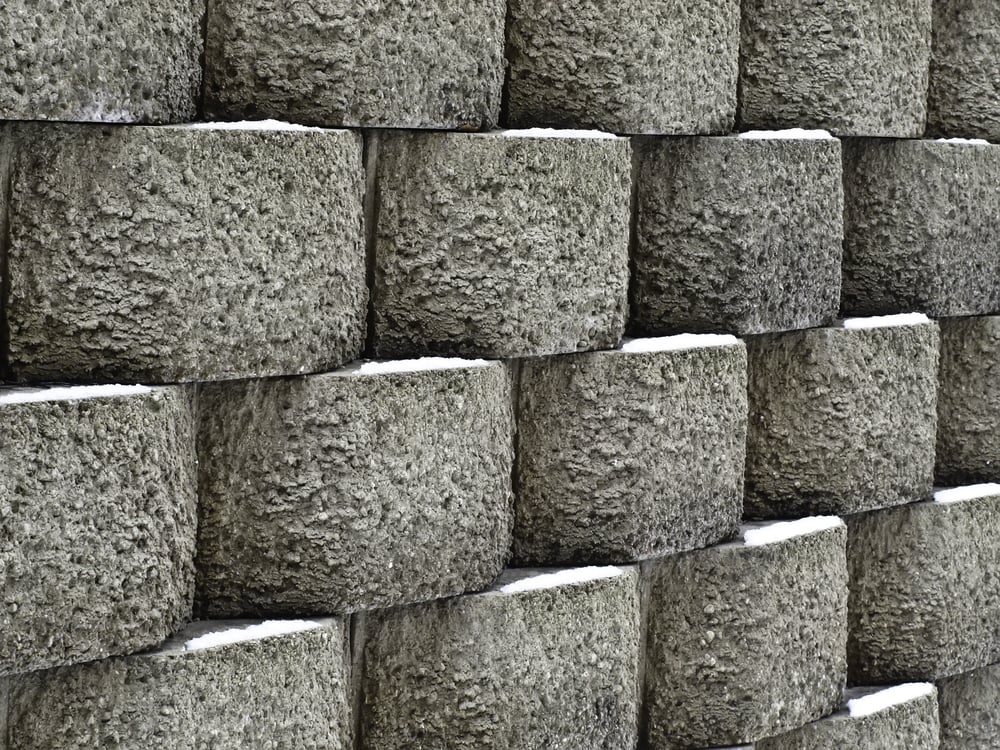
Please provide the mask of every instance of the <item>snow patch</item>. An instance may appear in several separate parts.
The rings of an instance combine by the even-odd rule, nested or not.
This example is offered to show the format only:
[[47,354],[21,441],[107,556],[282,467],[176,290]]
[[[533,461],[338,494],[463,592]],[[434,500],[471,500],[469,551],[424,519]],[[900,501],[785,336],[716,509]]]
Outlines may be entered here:
[[308,631],[322,627],[320,622],[301,620],[274,620],[248,626],[228,629],[211,632],[189,640],[184,643],[184,651],[193,651],[219,647],[244,642]]
[[502,137],[554,138],[604,139],[619,139],[617,135],[603,131],[542,128],[530,128],[532,129],[504,130],[499,133]]
[[0,388],[0,406],[53,401],[72,401],[89,399],[144,395],[153,392],[154,388],[138,385],[97,385],[95,386],[65,386],[45,388],[22,387]]
[[177,126],[182,129],[195,130],[246,131],[282,131],[305,132],[324,132],[324,128],[307,126],[275,120],[262,120],[258,121],[218,122],[208,122],[194,123]]
[[494,363],[481,359],[474,360],[458,358],[426,357],[425,358],[366,362],[344,368],[344,373],[356,375],[376,375],[419,372],[437,370],[448,370],[485,367]]
[[759,130],[757,131],[748,131],[737,135],[737,139],[752,140],[836,140],[828,131],[822,130],[810,130],[798,128],[770,131]]
[[628,353],[639,353],[662,352],[732,345],[739,343],[738,339],[734,336],[726,334],[693,334],[687,333],[663,337],[634,339],[626,340],[621,346],[620,351]]
[[1000,484],[994,483],[984,483],[939,490],[934,493],[934,502],[942,504],[950,504],[982,498],[1000,495]]
[[838,516],[815,516],[791,521],[779,522],[748,528],[743,532],[745,546],[762,546],[787,540],[796,537],[844,526],[844,522]]
[[989,141],[985,139],[952,138],[951,138],[937,138],[936,142],[941,143],[945,143],[961,145],[966,145],[987,146],[991,145]]
[[899,327],[917,325],[930,322],[929,318],[923,313],[907,313],[903,314],[846,319],[842,321],[843,328],[851,330],[868,329],[888,327]]
[[859,698],[848,700],[847,705],[849,715],[853,718],[859,718],[880,712],[891,707],[912,701],[933,694],[935,689],[931,683],[907,683],[874,692]]
[[612,566],[591,566],[559,570],[555,572],[536,575],[528,575],[500,587],[499,592],[506,594],[511,594],[545,589],[616,577],[625,574],[621,568]]

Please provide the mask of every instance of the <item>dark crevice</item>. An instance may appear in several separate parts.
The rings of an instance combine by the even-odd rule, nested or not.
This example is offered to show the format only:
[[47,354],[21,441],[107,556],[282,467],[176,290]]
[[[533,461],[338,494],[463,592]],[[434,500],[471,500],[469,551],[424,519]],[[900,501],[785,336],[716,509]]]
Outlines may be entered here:
[[356,750],[362,750],[363,744],[362,730],[363,724],[364,687],[363,682],[364,665],[365,661],[364,654],[366,643],[366,615],[362,613],[356,613],[348,617],[348,643],[350,667],[350,712],[352,739],[352,747]]
[[[511,392],[513,427],[512,443],[513,451],[513,459],[511,473],[511,485],[513,494],[514,512],[514,528],[517,529],[517,520],[519,509],[519,468],[521,405],[520,397],[523,369],[523,360],[515,359],[508,362],[511,382]],[[513,557],[513,545],[510,553],[513,559],[507,562],[517,565],[519,561]]]
[[5,382],[13,380],[10,364],[10,331],[8,315],[8,307],[10,295],[10,279],[9,256],[11,244],[11,227],[13,180],[13,158],[14,146],[11,126],[0,126],[0,380]]
[[637,684],[638,696],[638,750],[649,750],[648,731],[648,704],[645,694],[645,674],[647,657],[648,621],[649,602],[651,593],[651,568],[656,562],[643,562],[637,566],[639,574],[639,624],[640,628]]
[[196,109],[198,119],[203,121],[207,120],[206,109],[206,98],[208,67],[208,27],[211,10],[214,0],[206,0],[205,5],[205,10],[201,20],[202,51],[201,56],[201,76],[199,96]]
[[637,316],[636,304],[637,294],[636,286],[637,278],[637,268],[636,261],[638,250],[639,204],[639,180],[644,149],[647,143],[647,139],[639,136],[632,138],[630,142],[632,147],[631,178],[628,250],[628,266],[629,270],[626,331],[626,335],[636,335],[635,323]]
[[369,358],[376,358],[376,244],[379,209],[377,174],[379,141],[381,136],[378,131],[365,129],[363,157],[365,176],[365,191],[363,203],[366,264],[366,282],[369,294],[368,298],[367,327],[364,355]]
[[510,127],[509,117],[511,75],[513,52],[511,42],[511,34],[513,26],[513,11],[509,2],[506,5],[506,12],[504,30],[504,79],[502,85],[499,118],[499,127]]

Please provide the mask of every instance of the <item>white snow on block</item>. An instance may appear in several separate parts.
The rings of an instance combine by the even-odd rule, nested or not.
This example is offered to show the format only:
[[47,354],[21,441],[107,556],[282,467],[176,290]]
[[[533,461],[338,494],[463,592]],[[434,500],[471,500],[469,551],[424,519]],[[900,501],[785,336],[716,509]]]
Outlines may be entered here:
[[787,540],[796,537],[844,526],[844,522],[838,516],[815,516],[791,521],[785,521],[756,526],[744,527],[743,539],[746,546],[761,546]]
[[964,145],[987,146],[991,145],[989,141],[982,139],[954,138],[938,138],[935,142],[960,145]]
[[420,372],[436,370],[448,370],[485,367],[493,363],[488,360],[438,357],[423,357],[425,358],[412,359],[377,361],[372,361],[349,365],[338,372],[340,374],[362,376]]
[[922,324],[931,322],[925,314],[919,313],[906,313],[902,314],[844,319],[842,323],[843,328],[854,330],[890,327],[902,327]]
[[739,343],[739,339],[734,336],[726,334],[692,334],[686,333],[672,336],[626,340],[619,350],[626,353],[645,353],[662,352],[732,345]]
[[1000,484],[994,483],[983,483],[939,490],[934,492],[934,500],[936,503],[947,504],[955,503],[987,497],[1000,495]]
[[198,130],[239,131],[282,131],[305,132],[323,132],[325,128],[307,126],[275,120],[262,120],[258,121],[220,122],[208,122],[194,123],[176,126],[181,129]]
[[761,130],[744,132],[737,135],[737,138],[747,140],[836,140],[828,131],[822,130],[809,130],[796,128],[772,131],[767,131]]
[[184,645],[184,651],[193,651],[219,647],[233,644],[302,632],[322,627],[322,623],[303,620],[273,620],[243,627],[229,628],[208,633],[186,641]]
[[620,136],[602,131],[543,128],[533,128],[529,129],[505,130],[498,132],[502,137],[548,138],[606,139],[616,139]]
[[512,573],[525,573],[523,577],[501,586],[499,592],[505,594],[512,594],[571,585],[616,577],[624,574],[624,570],[618,567],[610,566],[590,566],[586,567],[564,569],[549,573],[529,570],[523,571],[512,571]]
[[847,706],[850,717],[855,718],[863,717],[883,711],[894,706],[906,703],[935,693],[935,688],[932,683],[907,683],[874,692],[859,698],[848,700]]
[[28,387],[22,387],[0,388],[0,406],[55,401],[74,401],[90,399],[134,396],[152,393],[154,389],[150,387],[138,385],[119,385],[76,386],[63,386],[46,388]]

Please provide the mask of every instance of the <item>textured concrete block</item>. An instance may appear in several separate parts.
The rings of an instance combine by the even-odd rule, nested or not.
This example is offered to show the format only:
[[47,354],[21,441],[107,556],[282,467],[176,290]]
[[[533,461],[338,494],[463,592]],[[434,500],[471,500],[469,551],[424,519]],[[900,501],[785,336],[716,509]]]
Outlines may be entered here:
[[741,519],[746,432],[746,349],[732,336],[689,336],[630,340],[620,351],[598,352],[526,360],[522,365],[518,414],[518,485],[514,551],[519,564],[550,565],[568,563],[629,561],[706,546],[735,534]]
[[832,516],[746,528],[743,541],[661,559],[643,569],[649,586],[648,625],[645,676],[649,750],[702,747],[745,743],[792,729],[833,712],[840,705],[846,674],[847,573],[844,524]]
[[757,337],[748,341],[749,381],[749,417],[745,509],[747,517],[792,517],[813,513],[844,514],[916,501],[931,496],[934,466],[939,333],[937,325],[921,315],[848,320],[834,327]]
[[487,593],[380,613],[369,626],[365,660],[362,749],[367,750],[475,750],[543,747],[588,750],[635,747],[637,735],[640,624],[638,576],[634,569],[587,568],[555,571],[509,570]]
[[735,119],[739,42],[739,0],[660,0],[651,3],[644,0],[570,0],[555,6],[547,0],[509,0],[508,56],[510,61],[509,123],[518,126],[549,125],[564,127],[592,127],[619,133],[660,133],[667,134],[720,133],[731,131]]
[[364,341],[367,296],[362,215],[361,136],[347,132],[187,127],[113,129],[82,126],[24,126],[17,128],[10,205],[10,358],[16,377],[22,380],[106,380],[130,382],[169,382],[292,374],[329,369],[357,357]]
[[941,731],[941,750],[995,750],[1000,747],[1000,713],[996,710],[1000,702],[1000,663],[941,680],[937,685],[938,690]]
[[626,139],[586,137],[536,137],[529,131],[516,138],[498,134],[394,134],[382,140],[378,158],[378,207],[374,296],[376,349],[380,357],[417,356],[430,353],[505,358],[617,347],[624,329],[627,304],[631,150]]
[[504,73],[505,0],[395,0],[391,2],[344,0],[315,0],[292,8],[276,0],[213,0],[209,5],[206,51],[205,107],[210,115],[226,119],[263,116],[324,125],[378,127],[475,129],[493,127],[498,121]]
[[74,750],[87,747],[182,749],[195,748],[316,748],[346,750],[351,747],[350,671],[345,624],[335,620],[312,622],[300,621],[195,623],[157,649],[143,654],[36,673],[13,680],[8,696],[10,703],[10,750]]
[[1000,310],[1000,256],[996,254],[995,239],[1000,230],[1000,196],[995,188],[1000,176],[1000,147],[984,144],[929,141],[896,141],[861,139],[844,143],[845,225],[842,307],[848,314],[875,314],[920,311],[939,317],[986,314]]
[[0,564],[4,584],[0,592],[0,675],[70,664],[138,650],[159,642],[190,617],[194,583],[194,555],[196,516],[196,478],[194,420],[190,394],[184,389],[99,387],[60,389],[0,389]]
[[931,40],[932,0],[839,0],[803,3],[799,0],[744,0],[741,30],[740,119],[743,126],[756,128],[819,127],[844,136],[917,137],[924,132]]
[[831,322],[839,310],[843,229],[843,193],[840,143],[834,139],[802,138],[818,135],[791,131],[783,133],[759,133],[763,137],[658,139],[640,143],[641,165],[639,173],[637,243],[634,264],[636,277],[632,288],[633,328],[647,334],[721,330],[749,334],[810,327]]
[[509,555],[512,523],[513,420],[510,375],[501,363],[432,360],[428,362],[370,363],[315,377],[206,385],[200,391],[201,418],[199,441],[201,512],[199,532],[199,599],[206,615],[233,616],[255,613],[322,613],[355,611],[453,595],[488,585],[502,569]]

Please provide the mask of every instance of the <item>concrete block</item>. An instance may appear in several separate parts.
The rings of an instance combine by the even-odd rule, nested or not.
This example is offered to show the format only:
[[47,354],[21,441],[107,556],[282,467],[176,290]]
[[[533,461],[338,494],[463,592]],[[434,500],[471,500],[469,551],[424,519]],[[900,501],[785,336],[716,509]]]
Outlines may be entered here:
[[396,0],[390,3],[317,0],[290,9],[287,3],[274,0],[213,0],[209,5],[207,30],[205,105],[208,115],[224,119],[274,117],[312,124],[361,127],[476,129],[493,127],[498,121],[504,74],[505,0]]
[[921,315],[846,320],[834,327],[764,336],[748,340],[749,421],[744,514],[750,517],[779,518],[818,513],[846,514],[930,498],[933,484],[939,335],[937,325]]
[[920,137],[924,132],[932,26],[932,0],[839,0],[803,3],[798,0],[742,0],[740,102],[739,120],[745,128],[818,127],[843,136]]
[[361,136],[343,131],[305,131],[267,124],[249,129],[212,126],[110,129],[81,126],[23,126],[16,128],[10,209],[10,363],[18,380],[173,382],[281,375],[327,370],[357,357],[364,343],[367,297],[362,211]]
[[814,517],[798,521],[744,528],[744,540],[651,562],[643,566],[649,592],[645,677],[648,747],[653,750],[705,747],[746,743],[787,731],[834,712],[840,704],[846,677],[847,574],[844,524],[836,517]]
[[941,750],[995,750],[1000,747],[1000,714],[996,711],[1000,702],[1000,664],[995,664],[942,680],[937,683],[941,726],[940,745]]
[[378,161],[375,296],[375,345],[378,356],[391,357],[435,354],[508,358],[616,347],[622,338],[627,306],[631,149],[626,139],[590,137],[541,137],[533,130],[514,137],[498,134],[392,134],[380,143]]
[[659,0],[653,3],[642,0],[569,0],[555,8],[546,0],[509,0],[508,56],[510,61],[508,124],[520,126],[592,127],[613,132],[663,134],[723,133],[732,130],[736,111],[740,9],[738,0]]
[[200,389],[201,419],[199,441],[201,512],[199,532],[199,599],[205,616],[224,617],[266,613],[337,613],[395,605],[453,595],[488,585],[504,567],[511,546],[512,513],[513,418],[510,374],[500,362],[432,361],[360,364],[325,375],[294,379],[212,384]]
[[8,695],[10,703],[10,744],[8,750],[74,750],[91,747],[186,749],[191,748],[315,748],[347,750],[351,747],[350,669],[345,625],[339,620],[195,623],[161,646],[146,653],[31,674],[13,680]]
[[630,341],[620,350],[524,360],[521,372],[518,415],[518,481],[514,552],[518,564],[549,565],[591,562],[624,562],[706,546],[734,535],[741,519],[747,419],[745,346],[733,336],[686,335]]
[[995,188],[1000,176],[1000,147],[984,144],[929,141],[896,141],[861,139],[844,143],[845,235],[843,270],[842,310],[849,314],[880,314],[919,311],[938,317],[988,314],[1000,310],[1000,259],[995,251],[995,237],[1000,231],[1000,197]]
[[206,0],[75,0],[70,4],[49,0],[3,0],[4,29],[0,39],[0,120],[43,120],[158,123],[190,121],[196,117],[201,85],[202,25]]
[[848,553],[851,581],[848,656],[852,684],[873,684],[916,679],[936,680],[1000,661],[1000,584],[994,572],[1000,567],[1000,551],[995,543],[1000,531],[1000,485],[975,485],[935,493],[935,500],[849,517]]
[[640,619],[638,577],[636,569],[590,568],[564,570],[508,570],[487,593],[379,613],[369,626],[365,652],[364,695],[361,749],[366,750],[475,750],[542,747],[587,750],[635,747],[637,741]]
[[194,555],[196,524],[196,467],[193,407],[186,389],[105,386],[92,388],[0,389],[0,466],[0,566],[5,581],[0,594],[0,676],[103,658],[148,647],[162,640],[190,617],[194,587]]
[[634,330],[649,335],[691,331],[727,331],[750,334],[811,327],[832,322],[839,310],[843,229],[843,197],[840,143],[834,139],[802,138],[798,132],[756,134],[763,137],[682,138],[640,141],[637,242],[632,297]]

